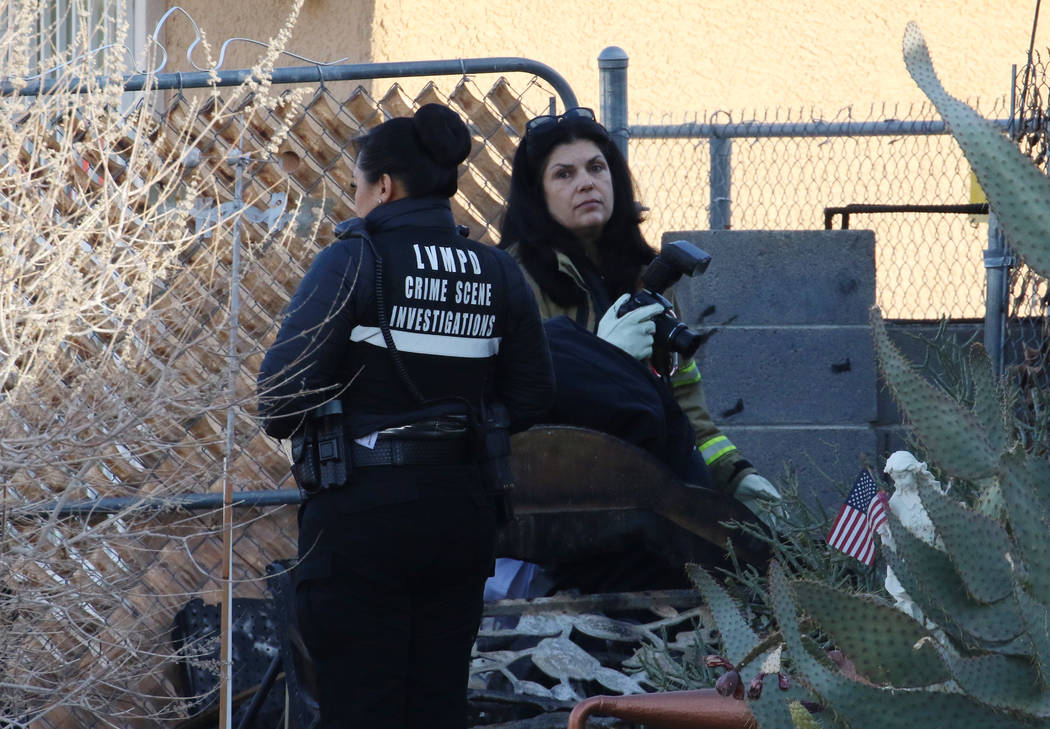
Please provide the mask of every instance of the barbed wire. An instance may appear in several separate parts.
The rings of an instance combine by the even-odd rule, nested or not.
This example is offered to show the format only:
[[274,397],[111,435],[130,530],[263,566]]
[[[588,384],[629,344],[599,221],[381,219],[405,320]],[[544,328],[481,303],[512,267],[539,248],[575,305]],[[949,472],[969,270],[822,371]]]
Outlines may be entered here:
[[[186,19],[192,28],[194,36],[186,51],[186,60],[195,71],[208,72],[218,72],[225,62],[227,49],[233,44],[240,43],[257,46],[270,51],[276,47],[273,43],[245,37],[230,37],[223,41],[219,49],[219,58],[213,66],[200,66],[194,60],[193,55],[198,46],[205,43],[204,36],[192,14],[180,5],[169,7],[156,23],[153,32],[145,38],[150,49],[155,49],[159,55],[159,62],[152,68],[136,66],[135,50],[125,43],[110,43],[88,48],[65,61],[34,74],[23,77],[27,81],[37,80],[73,67],[81,61],[101,55],[115,48],[124,53],[126,67],[142,74],[158,74],[163,72],[169,61],[168,53],[160,39],[163,30],[173,16],[180,15]],[[348,56],[332,61],[322,61],[282,48],[278,48],[278,56],[286,56],[308,64],[321,67],[337,65],[347,62]]]

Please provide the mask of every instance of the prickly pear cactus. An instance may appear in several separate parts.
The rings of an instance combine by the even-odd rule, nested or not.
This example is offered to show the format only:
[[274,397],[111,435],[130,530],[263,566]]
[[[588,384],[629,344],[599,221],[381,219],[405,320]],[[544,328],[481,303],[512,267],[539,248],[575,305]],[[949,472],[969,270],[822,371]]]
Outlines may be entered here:
[[[883,552],[911,597],[933,624],[919,622],[878,596],[851,593],[811,580],[790,580],[777,562],[770,565],[769,594],[777,631],[761,640],[751,631],[740,609],[717,583],[699,567],[691,566],[690,574],[716,618],[734,669],[746,680],[763,654],[782,646],[782,662],[790,680],[818,709],[810,716],[798,711],[799,696],[766,691],[767,704],[752,703],[759,728],[833,726],[855,729],[911,729],[918,726],[963,729],[1050,727],[1050,549],[1045,536],[1050,532],[1050,465],[1014,450],[1001,456],[997,474],[1002,480],[1007,516],[1005,524],[971,511],[926,484],[919,491],[945,551],[936,550],[910,534],[891,514],[890,523],[897,550]],[[817,633],[841,654],[837,663],[809,636]]]
[[1031,268],[1044,277],[1050,277],[1050,180],[1004,135],[989,121],[981,117],[970,107],[947,93],[935,73],[927,46],[918,25],[910,21],[906,28],[903,41],[903,55],[908,71],[917,84],[930,99],[948,126],[974,171],[1009,242]]
[[876,352],[883,378],[907,420],[925,447],[932,461],[938,464],[948,475],[974,481],[986,479],[993,475],[998,465],[998,458],[1008,438],[1000,403],[999,390],[986,354],[980,359],[983,348],[972,354],[975,386],[975,405],[971,410],[927,381],[890,341],[880,313],[874,308],[871,316]]
[[[966,406],[927,382],[889,341],[877,310],[872,316],[878,359],[884,378],[928,454],[931,464],[952,477],[979,483],[995,496],[995,508],[969,508],[924,483],[918,492],[943,548],[934,548],[910,534],[891,513],[888,520],[896,548],[883,550],[885,559],[928,621],[918,622],[878,596],[849,593],[818,582],[791,579],[778,563],[771,564],[768,587],[777,632],[759,641],[725,591],[698,566],[689,572],[713,612],[736,670],[746,676],[749,662],[758,654],[779,645],[786,672],[820,709],[803,711],[804,701],[783,697],[787,712],[754,711],[760,729],[784,726],[866,729],[1050,727],[1050,461],[1026,453],[1013,437],[1010,403],[980,347],[969,353],[975,388]],[[908,70],[945,119],[973,167],[1014,249],[1042,276],[1050,275],[1050,181],[992,125],[945,92],[936,76],[919,28],[909,23],[902,46]],[[824,649],[833,646],[836,660]],[[814,634],[827,642],[818,646]]]

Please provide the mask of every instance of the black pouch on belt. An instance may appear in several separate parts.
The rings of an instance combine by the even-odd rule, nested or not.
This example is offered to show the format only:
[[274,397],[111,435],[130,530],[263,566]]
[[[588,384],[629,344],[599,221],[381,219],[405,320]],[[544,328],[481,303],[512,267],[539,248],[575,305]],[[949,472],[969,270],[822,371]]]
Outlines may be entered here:
[[502,525],[513,519],[513,509],[512,494],[515,484],[510,462],[510,447],[509,414],[502,404],[493,404],[483,408],[481,415],[474,423],[479,471],[486,491],[492,493],[496,500],[497,522]]
[[317,493],[320,489],[320,470],[317,458],[317,441],[312,422],[308,422],[291,437],[291,447],[292,463],[290,469],[296,484],[303,493],[310,495]]
[[303,427],[291,440],[293,461],[291,471],[298,486],[306,495],[313,495],[322,490],[344,486],[348,481],[350,461],[344,438],[341,403],[336,399],[320,406],[310,413]]

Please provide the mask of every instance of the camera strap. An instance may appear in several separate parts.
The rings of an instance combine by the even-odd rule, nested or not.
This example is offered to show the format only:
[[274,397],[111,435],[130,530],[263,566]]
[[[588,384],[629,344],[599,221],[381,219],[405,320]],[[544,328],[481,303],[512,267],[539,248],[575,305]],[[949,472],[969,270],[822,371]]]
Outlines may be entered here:
[[[591,331],[596,331],[598,322],[611,305],[612,303],[607,291],[604,280],[594,266],[588,261],[584,261],[582,266],[577,264],[578,269],[587,289],[590,301],[593,306],[595,314],[595,320]],[[586,300],[577,312],[577,322],[586,328],[589,316]]]

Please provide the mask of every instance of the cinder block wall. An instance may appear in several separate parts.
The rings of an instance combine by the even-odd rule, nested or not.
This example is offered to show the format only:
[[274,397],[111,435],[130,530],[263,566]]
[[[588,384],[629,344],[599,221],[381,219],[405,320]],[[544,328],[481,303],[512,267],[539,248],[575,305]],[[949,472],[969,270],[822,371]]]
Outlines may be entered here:
[[697,355],[710,411],[725,433],[767,477],[776,482],[791,468],[797,474],[800,491],[836,509],[841,502],[837,489],[849,484],[864,465],[876,466],[880,443],[875,426],[879,418],[877,373],[868,317],[875,293],[874,234],[868,230],[837,231],[702,231],[665,233],[662,241],[687,240],[713,256],[705,275],[683,279],[675,286],[682,318],[691,328],[711,333]]

